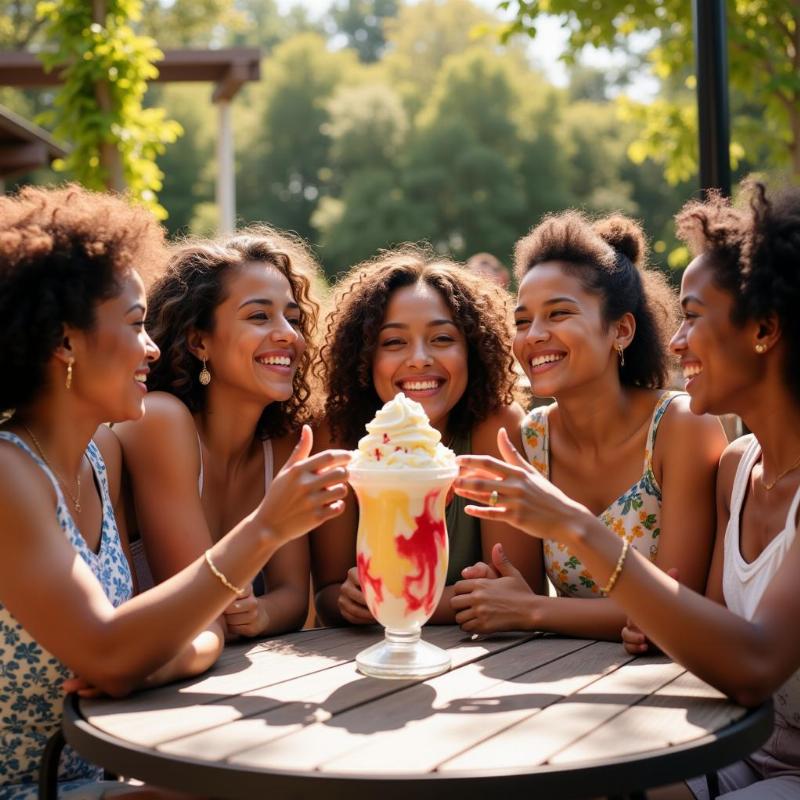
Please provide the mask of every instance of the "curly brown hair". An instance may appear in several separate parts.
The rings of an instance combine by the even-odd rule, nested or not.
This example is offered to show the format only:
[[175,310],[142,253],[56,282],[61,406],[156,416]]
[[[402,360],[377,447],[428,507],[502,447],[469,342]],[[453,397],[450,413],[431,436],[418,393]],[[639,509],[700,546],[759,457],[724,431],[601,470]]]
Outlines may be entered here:
[[47,363],[64,336],[64,325],[89,332],[96,323],[96,305],[117,295],[121,288],[121,279],[133,269],[144,274],[160,270],[166,258],[162,228],[148,211],[119,196],[91,192],[74,184],[56,188],[25,187],[15,196],[0,197],[0,375],[0,410],[26,407],[45,386]]
[[151,389],[166,391],[181,399],[193,413],[203,410],[206,400],[204,388],[197,379],[198,361],[189,349],[188,336],[195,330],[209,332],[213,330],[215,309],[226,299],[226,280],[240,267],[252,261],[272,265],[287,278],[300,310],[300,330],[307,344],[294,375],[292,397],[284,402],[273,402],[265,407],[258,425],[258,435],[264,438],[279,436],[295,430],[313,417],[311,364],[314,358],[319,305],[313,298],[313,283],[320,276],[319,268],[308,248],[299,237],[263,225],[253,226],[216,240],[190,239],[174,248],[166,271],[151,288],[149,295],[148,330],[161,351],[161,359],[152,366],[148,383]]
[[747,321],[766,317],[772,313],[777,315],[787,348],[787,354],[784,372],[787,384],[796,398],[800,401],[800,315],[796,312],[800,301],[800,188],[794,186],[769,191],[763,183],[745,180],[742,184],[743,203],[737,207],[717,192],[711,192],[706,202],[692,201],[686,204],[676,217],[677,236],[687,244],[694,255],[709,254],[715,284],[733,297],[731,320],[740,327]]
[[630,218],[617,214],[593,221],[579,211],[571,210],[558,214],[549,215],[515,246],[515,273],[519,281],[538,264],[550,261],[560,261],[567,272],[577,278],[586,290],[601,297],[603,320],[608,325],[630,312],[634,317],[636,325],[634,338],[625,350],[624,365],[620,365],[620,380],[623,385],[662,389],[669,381],[669,340],[676,326],[678,309],[676,294],[662,273],[646,268],[646,238],[640,225]]
[[325,412],[334,440],[345,447],[354,447],[382,403],[373,385],[372,368],[380,328],[392,293],[397,289],[423,282],[440,294],[451,312],[455,323],[465,336],[467,351],[468,386],[448,418],[449,432],[462,435],[501,407],[513,401],[512,390],[515,378],[510,347],[509,309],[504,292],[450,260],[439,256],[428,247],[406,244],[353,267],[335,286],[318,370],[327,392]]

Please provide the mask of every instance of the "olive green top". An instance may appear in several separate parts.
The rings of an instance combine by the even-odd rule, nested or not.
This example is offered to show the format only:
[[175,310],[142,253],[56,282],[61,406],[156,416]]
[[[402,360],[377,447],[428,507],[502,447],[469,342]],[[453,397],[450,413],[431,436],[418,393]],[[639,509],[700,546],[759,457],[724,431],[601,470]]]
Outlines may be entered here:
[[[465,513],[464,508],[471,502],[455,494],[447,507],[445,516],[449,542],[449,560],[446,584],[451,585],[461,579],[461,571],[464,567],[472,565],[482,559],[480,520]],[[472,454],[471,433],[454,437],[449,446],[456,455]]]

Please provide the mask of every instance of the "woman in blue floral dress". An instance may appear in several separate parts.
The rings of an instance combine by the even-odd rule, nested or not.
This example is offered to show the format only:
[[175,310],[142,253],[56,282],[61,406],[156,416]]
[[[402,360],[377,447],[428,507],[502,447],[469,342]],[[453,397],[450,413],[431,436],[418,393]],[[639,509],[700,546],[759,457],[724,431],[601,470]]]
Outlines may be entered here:
[[[0,411],[5,419],[0,436],[0,798],[33,797],[43,745],[58,728],[64,689],[122,695],[139,687],[196,674],[212,664],[222,643],[204,630],[279,546],[341,510],[347,454],[329,451],[309,459],[312,435],[306,428],[296,449],[257,509],[191,565],[153,590],[133,598],[131,573],[113,512],[120,482],[120,453],[114,437],[101,423],[141,417],[149,367],[159,352],[144,330],[145,290],[137,268],[157,268],[163,261],[162,232],[146,211],[115,197],[68,187],[55,190],[28,188],[15,197],[0,198]],[[59,766],[63,788],[98,779],[98,770],[67,749]]]
[[[727,442],[716,419],[691,415],[686,394],[664,391],[668,381],[668,341],[676,308],[675,295],[658,272],[644,269],[645,237],[637,223],[618,215],[593,223],[576,211],[548,217],[516,245],[516,269],[519,282],[514,349],[536,396],[556,398],[552,405],[532,409],[522,424],[522,440],[529,462],[570,497],[592,510],[606,527],[664,570],[676,568],[682,581],[698,591],[704,589],[711,552],[714,514],[714,479],[719,456]],[[619,640],[626,617],[619,607],[605,599],[602,586],[581,558],[560,541],[544,540],[544,565],[557,597],[535,595],[520,578],[516,567],[495,547],[492,565],[480,564],[465,571],[452,602],[463,629],[474,632],[516,629],[545,630],[579,636]]]

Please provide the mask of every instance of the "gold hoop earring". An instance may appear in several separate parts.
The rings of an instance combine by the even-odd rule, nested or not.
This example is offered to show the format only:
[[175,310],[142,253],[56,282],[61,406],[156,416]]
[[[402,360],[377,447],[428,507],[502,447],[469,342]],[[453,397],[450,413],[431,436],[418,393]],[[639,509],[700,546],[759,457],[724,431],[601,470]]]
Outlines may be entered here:
[[767,348],[767,347],[764,343],[759,343],[755,345],[755,350],[758,354],[762,354],[766,352]]
[[624,353],[624,348],[619,344],[616,346],[619,357],[619,365],[620,367],[624,366],[625,362]]
[[206,386],[211,382],[211,375],[210,371],[206,368],[206,359],[202,358],[203,366],[199,374],[198,378],[201,385]]
[[73,377],[73,370],[74,358],[71,357],[67,363],[67,367],[65,383],[65,387],[68,391],[71,389]]

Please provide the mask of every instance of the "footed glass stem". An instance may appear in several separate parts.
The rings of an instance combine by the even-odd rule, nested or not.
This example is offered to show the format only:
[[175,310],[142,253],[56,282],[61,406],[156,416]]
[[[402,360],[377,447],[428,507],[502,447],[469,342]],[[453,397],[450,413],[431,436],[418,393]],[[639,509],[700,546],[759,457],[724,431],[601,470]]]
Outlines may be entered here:
[[356,657],[356,664],[362,673],[371,677],[402,679],[431,677],[447,671],[451,665],[451,659],[447,652],[421,639],[419,629],[409,632],[398,632],[385,629],[385,639],[360,652]]

